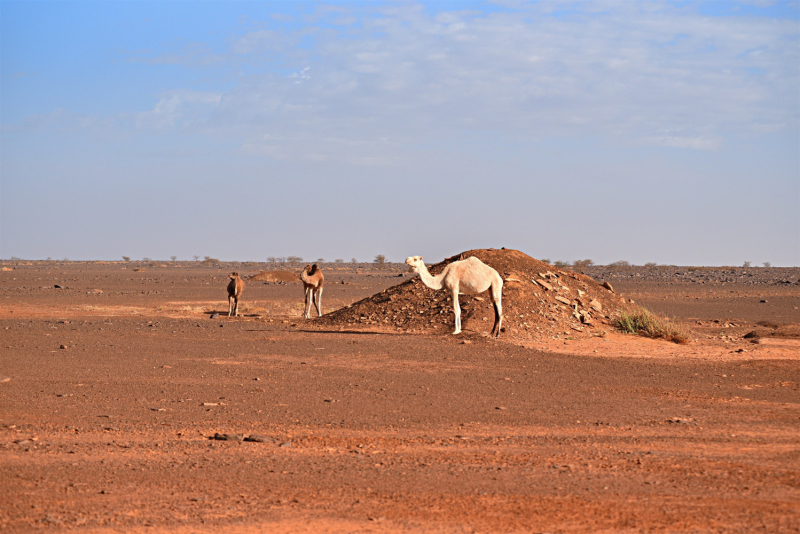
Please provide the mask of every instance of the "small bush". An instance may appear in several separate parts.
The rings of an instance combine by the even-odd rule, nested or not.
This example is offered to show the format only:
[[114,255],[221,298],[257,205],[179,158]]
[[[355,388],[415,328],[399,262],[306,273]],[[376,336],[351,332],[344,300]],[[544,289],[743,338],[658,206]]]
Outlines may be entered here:
[[576,260],[573,262],[573,266],[578,269],[584,269],[594,264],[593,260],[589,259],[585,259],[583,260]]
[[683,344],[689,343],[690,339],[689,335],[678,326],[663,318],[659,317],[648,310],[644,308],[622,310],[613,321],[613,325],[624,333],[638,334],[645,337],[665,339],[676,343]]
[[131,258],[127,256],[122,256],[122,257],[125,262],[129,262]]
[[771,263],[769,262],[764,262],[763,265],[765,268],[769,268],[771,267]]
[[373,262],[377,264],[381,264],[381,265],[386,263],[386,259],[385,255],[379,254],[377,255],[376,255],[373,261]]
[[569,263],[564,261],[558,260],[553,263],[554,267],[563,268],[561,269],[569,267]]
[[743,265],[741,266],[744,268],[750,268],[751,266],[751,262],[749,261],[744,261]]

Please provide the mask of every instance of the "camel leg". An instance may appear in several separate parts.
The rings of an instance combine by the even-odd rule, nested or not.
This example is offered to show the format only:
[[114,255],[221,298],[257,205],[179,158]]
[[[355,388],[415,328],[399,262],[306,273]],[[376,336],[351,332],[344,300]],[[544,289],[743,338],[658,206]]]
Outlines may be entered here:
[[310,316],[311,301],[313,298],[312,289],[309,287],[305,287],[305,307],[304,318],[308,319]]
[[319,318],[320,317],[322,316],[321,307],[321,297],[323,289],[321,286],[316,292],[315,304],[318,314]]
[[239,315],[238,310],[238,306],[239,302],[238,301],[238,297],[234,297],[234,317],[235,317]]
[[453,335],[461,333],[461,311],[458,299],[458,289],[456,288],[453,293],[453,300],[455,316],[455,329]]
[[229,317],[232,315],[233,309],[233,297],[231,296],[229,296],[229,310],[228,315]]
[[498,291],[496,287],[492,287],[491,293],[492,301],[494,306],[495,314],[495,320],[491,335],[498,338],[502,323],[502,286]]

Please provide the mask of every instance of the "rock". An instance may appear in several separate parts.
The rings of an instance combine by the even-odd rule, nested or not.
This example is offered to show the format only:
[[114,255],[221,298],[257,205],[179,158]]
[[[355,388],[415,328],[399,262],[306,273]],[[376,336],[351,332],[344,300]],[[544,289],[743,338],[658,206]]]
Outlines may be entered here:
[[218,406],[219,404],[220,403],[205,402],[200,405],[202,406]]
[[9,377],[0,375],[0,383],[4,383],[12,381],[11,380],[11,378]]
[[215,319],[219,318],[219,313],[212,313],[209,318],[211,319]]
[[500,411],[507,410],[507,407],[503,406],[498,406],[494,408],[497,410],[502,410]]
[[603,282],[602,286],[608,290],[612,292],[614,292],[614,290],[610,283],[606,281],[607,282]]
[[759,335],[756,331],[751,331],[743,336],[744,339],[752,339],[761,337]]
[[67,350],[68,348],[68,346],[63,344],[61,344],[59,348],[63,350]]
[[470,344],[473,342],[469,340],[464,340],[460,342],[462,343],[460,344]]
[[584,291],[580,290],[576,290],[578,294],[579,297],[584,297],[582,296],[586,293]]
[[241,434],[228,434],[217,433],[210,439],[214,440],[227,441],[238,441],[240,442],[244,440],[244,436]]
[[602,311],[602,304],[598,301],[596,299],[592,299],[589,303],[589,306],[599,312]]
[[281,448],[288,448],[292,447],[292,445],[291,441],[287,441],[282,443],[279,445]]
[[538,285],[539,285],[548,291],[552,291],[553,289],[553,287],[549,284],[545,282],[540,280],[539,282],[538,280]]
[[560,296],[556,296],[555,299],[557,301],[569,306],[571,305],[571,301],[570,300]]
[[272,443],[275,441],[271,438],[255,434],[253,434],[244,438],[243,441],[247,442],[266,443]]
[[62,289],[62,286],[57,284],[56,283],[53,287],[56,289]]
[[765,299],[761,300],[760,299],[760,303],[765,303],[769,302]]

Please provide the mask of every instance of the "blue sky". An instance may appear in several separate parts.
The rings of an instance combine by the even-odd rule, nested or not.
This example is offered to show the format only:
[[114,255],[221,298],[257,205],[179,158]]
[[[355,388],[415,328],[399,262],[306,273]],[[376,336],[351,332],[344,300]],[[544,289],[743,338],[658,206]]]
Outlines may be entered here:
[[507,246],[539,258],[705,265],[800,264],[800,2],[279,2],[147,1],[105,2],[0,0],[0,257],[98,259],[211,256],[232,260],[263,260],[270,256],[370,260],[379,253],[397,262],[417,253],[432,262],[470,248]]

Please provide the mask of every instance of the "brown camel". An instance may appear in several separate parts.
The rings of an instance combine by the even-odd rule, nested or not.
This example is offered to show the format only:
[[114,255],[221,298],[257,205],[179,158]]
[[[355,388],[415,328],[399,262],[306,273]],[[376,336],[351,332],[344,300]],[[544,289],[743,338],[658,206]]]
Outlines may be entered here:
[[411,267],[413,271],[419,273],[422,281],[426,286],[434,290],[447,289],[452,295],[455,314],[455,329],[453,334],[459,334],[461,330],[461,311],[458,300],[459,293],[470,295],[479,294],[491,288],[490,296],[495,312],[495,320],[491,335],[495,337],[499,336],[502,320],[502,306],[501,302],[503,281],[498,272],[477,258],[472,257],[448,264],[438,276],[432,276],[427,269],[421,256],[413,256],[406,259],[406,263]]
[[238,310],[239,300],[243,292],[245,285],[237,272],[232,272],[229,276],[231,279],[227,287],[229,306],[229,311],[228,315],[230,318],[231,315],[238,316]]
[[304,285],[305,295],[305,311],[304,316],[306,319],[310,318],[311,306],[313,301],[320,318],[322,314],[321,307],[321,297],[323,289],[324,277],[320,268],[315,264],[311,265],[307,265],[303,270],[300,277]]

